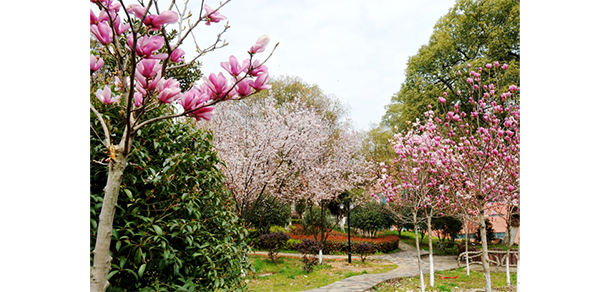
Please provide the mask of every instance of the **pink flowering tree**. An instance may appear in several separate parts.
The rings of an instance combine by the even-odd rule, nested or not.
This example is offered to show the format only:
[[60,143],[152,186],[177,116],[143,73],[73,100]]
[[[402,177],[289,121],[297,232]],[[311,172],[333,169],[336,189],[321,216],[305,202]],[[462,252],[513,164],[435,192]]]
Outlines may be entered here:
[[[203,83],[183,91],[178,81],[170,76],[173,71],[193,64],[201,56],[225,45],[220,43],[221,36],[228,27],[218,34],[218,38],[208,48],[200,49],[197,45],[197,54],[188,60],[181,46],[198,25],[217,23],[227,18],[217,11],[230,1],[224,1],[215,9],[209,7],[202,2],[196,15],[186,11],[186,4],[181,10],[173,0],[165,11],[156,0],[127,4],[123,1],[105,0],[91,0],[90,23],[92,42],[90,61],[91,83],[91,101],[90,110],[101,125],[104,133],[96,133],[108,154],[107,162],[108,174],[99,221],[90,276],[91,291],[104,291],[108,286],[107,276],[111,265],[110,246],[114,213],[124,171],[128,164],[131,147],[139,129],[158,121],[183,117],[191,117],[197,120],[210,120],[215,105],[224,101],[241,99],[268,88],[268,73],[263,61],[256,59],[256,54],[264,51],[269,42],[268,36],[261,36],[247,52],[248,56],[241,63],[233,56],[221,66],[228,71],[228,75],[212,73],[203,78]],[[117,107],[121,109],[122,121],[108,120],[99,109],[105,107]],[[179,25],[171,38],[168,25]],[[159,108],[164,108],[167,115],[152,114]]]
[[306,200],[320,207],[321,227],[319,236],[314,233],[315,238],[325,242],[328,235],[325,220],[325,209],[330,201],[335,200],[341,193],[358,188],[370,181],[372,176],[372,164],[366,160],[362,148],[362,135],[353,130],[348,124],[339,124],[334,130],[330,126],[325,134],[326,138],[316,151],[309,158],[309,162],[305,169],[299,174],[299,183],[295,193],[298,197]]
[[[378,183],[381,191],[380,195],[373,194],[378,200],[381,195],[390,204],[407,207],[410,211],[412,216],[411,221],[416,227],[416,245],[418,253],[418,266],[420,273],[420,288],[425,291],[419,244],[419,231],[416,224],[425,218],[418,218],[420,213],[424,214],[428,227],[428,233],[431,237],[431,220],[434,215],[442,215],[450,201],[446,193],[447,189],[445,184],[450,176],[453,162],[452,153],[452,141],[443,137],[440,127],[435,123],[433,111],[429,111],[424,114],[428,120],[422,124],[418,121],[412,124],[411,130],[404,134],[396,134],[390,142],[394,149],[396,156],[389,165],[382,164],[382,175]],[[429,239],[430,259],[430,284],[434,287],[433,248],[431,239]]]
[[446,97],[439,97],[439,102],[446,113],[443,119],[437,119],[438,124],[446,128],[447,137],[455,142],[454,150],[455,164],[452,180],[450,184],[454,194],[470,199],[465,209],[473,209],[470,214],[477,214],[482,241],[482,259],[486,282],[485,291],[491,291],[488,248],[485,225],[485,210],[494,204],[504,204],[508,207],[518,211],[520,198],[519,193],[520,127],[520,89],[515,85],[487,84],[482,80],[502,80],[502,75],[508,66],[496,62],[470,71],[470,64],[467,70],[457,73],[467,80],[461,84],[463,91],[456,91],[460,95],[464,94],[469,101],[469,110],[461,112],[459,103],[445,109]]
[[213,129],[216,136],[213,143],[224,163],[221,167],[226,175],[225,183],[233,198],[238,216],[248,222],[257,208],[264,200],[275,200],[286,203],[299,199],[295,190],[299,184],[299,176],[312,162],[317,152],[322,151],[325,142],[328,138],[328,126],[316,112],[314,108],[308,107],[299,100],[278,104],[275,98],[271,96],[263,99],[254,99],[241,103],[228,103],[218,107],[216,117],[209,123],[199,125]]

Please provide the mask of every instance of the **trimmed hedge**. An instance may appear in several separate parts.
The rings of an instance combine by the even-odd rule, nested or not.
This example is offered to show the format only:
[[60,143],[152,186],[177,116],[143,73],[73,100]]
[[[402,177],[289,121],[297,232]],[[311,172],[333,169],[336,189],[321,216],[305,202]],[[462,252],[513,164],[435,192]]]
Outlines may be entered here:
[[[356,244],[363,243],[367,243],[371,245],[374,253],[378,251],[383,253],[387,253],[398,249],[399,239],[398,235],[389,235],[387,236],[372,238],[351,237],[352,252],[354,252]],[[323,254],[340,253],[348,253],[348,237],[344,235],[329,235],[326,243],[323,248]],[[295,249],[294,245],[298,243],[297,240],[309,239],[313,239],[313,236],[305,235],[298,235],[290,234],[291,240],[289,240],[286,246],[289,249]]]

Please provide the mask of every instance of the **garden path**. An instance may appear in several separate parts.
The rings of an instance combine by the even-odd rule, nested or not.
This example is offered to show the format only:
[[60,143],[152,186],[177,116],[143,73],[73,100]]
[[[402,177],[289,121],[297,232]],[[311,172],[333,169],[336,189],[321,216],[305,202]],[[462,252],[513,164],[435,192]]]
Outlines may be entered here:
[[[397,253],[384,255],[375,255],[370,257],[388,260],[398,265],[396,269],[387,273],[377,274],[365,274],[351,277],[333,283],[326,286],[306,291],[313,292],[334,292],[357,291],[364,291],[380,283],[391,279],[405,277],[412,277],[418,275],[417,256],[417,252],[415,248],[402,242],[399,242],[399,248],[401,251]],[[435,263],[434,265],[435,271],[444,270],[448,270],[457,268],[457,263],[454,256],[434,256]],[[423,273],[429,273],[429,262],[428,257],[423,257],[423,255],[429,255],[427,251],[421,251]],[[323,258],[346,258],[346,256],[323,256]]]

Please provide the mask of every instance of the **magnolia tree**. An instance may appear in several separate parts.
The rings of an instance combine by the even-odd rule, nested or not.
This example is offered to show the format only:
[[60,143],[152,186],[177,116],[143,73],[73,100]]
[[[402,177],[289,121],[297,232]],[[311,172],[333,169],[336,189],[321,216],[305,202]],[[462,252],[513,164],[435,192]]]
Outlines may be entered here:
[[[458,75],[466,79],[463,85],[464,92],[457,91],[458,95],[466,94],[470,104],[468,112],[461,111],[458,103],[454,104],[442,119],[439,118],[435,121],[446,129],[446,136],[456,142],[453,151],[455,164],[452,179],[446,186],[457,196],[464,197],[469,204],[466,209],[472,209],[478,217],[482,243],[482,259],[485,276],[485,291],[491,291],[488,248],[484,216],[486,208],[493,203],[503,203],[518,211],[519,205],[519,194],[520,122],[519,88],[515,85],[487,84],[482,81],[484,76],[489,80],[502,80],[501,75],[509,66],[496,63],[485,64],[485,69],[480,67],[469,72],[470,64],[465,72],[459,71]],[[443,109],[446,102],[446,92],[443,97],[438,97]]]
[[209,126],[217,136],[213,143],[224,163],[223,168],[226,178],[225,183],[235,202],[236,212],[247,223],[264,200],[278,200],[285,203],[299,199],[299,193],[294,191],[299,183],[299,175],[313,163],[317,153],[324,151],[325,144],[329,138],[329,127],[313,108],[308,107],[298,100],[280,104],[271,96],[264,99],[257,99],[242,103],[224,104],[218,108],[214,120],[202,126]]
[[[212,45],[205,49],[197,49],[197,55],[187,61],[184,52],[180,47],[198,25],[217,23],[227,18],[217,11],[230,0],[221,3],[215,10],[202,2],[196,15],[187,10],[186,4],[181,10],[173,0],[165,10],[154,0],[127,5],[125,1],[101,0],[91,0],[90,29],[93,39],[90,61],[91,77],[91,110],[103,128],[100,140],[108,152],[108,174],[99,221],[90,276],[91,291],[104,291],[108,286],[107,276],[111,265],[110,248],[113,218],[124,171],[128,163],[132,144],[139,130],[154,122],[182,117],[192,117],[198,120],[210,120],[215,104],[224,101],[241,99],[267,88],[268,73],[263,61],[255,59],[255,55],[264,51],[269,42],[268,36],[261,36],[248,52],[249,57],[240,62],[233,55],[221,66],[230,72],[228,78],[222,73],[212,73],[203,78],[203,84],[182,90],[178,81],[168,76],[172,71],[192,65],[198,57],[227,44],[220,44],[220,37],[228,27],[227,25]],[[100,107],[121,107],[123,121],[109,120],[99,111]],[[172,109],[170,114],[163,116],[153,116],[151,111],[160,107]],[[169,24],[178,24],[171,38],[168,29]]]
[[[381,191],[380,195],[384,197],[388,203],[406,207],[411,211],[411,221],[416,226],[415,231],[416,244],[418,255],[418,266],[420,274],[420,288],[425,292],[425,287],[422,268],[417,223],[422,219],[418,218],[419,213],[425,214],[428,224],[428,233],[431,237],[431,220],[433,215],[439,212],[442,217],[442,209],[451,202],[443,192],[443,183],[447,181],[452,169],[452,155],[451,140],[442,137],[441,128],[434,123],[434,114],[431,110],[424,114],[428,119],[423,125],[418,122],[413,124],[413,128],[405,134],[396,134],[391,142],[396,155],[392,163],[388,165],[382,164],[383,173],[378,183]],[[429,240],[430,256],[430,285],[434,287],[433,249],[431,238]],[[376,194],[372,194],[376,199],[380,197]]]

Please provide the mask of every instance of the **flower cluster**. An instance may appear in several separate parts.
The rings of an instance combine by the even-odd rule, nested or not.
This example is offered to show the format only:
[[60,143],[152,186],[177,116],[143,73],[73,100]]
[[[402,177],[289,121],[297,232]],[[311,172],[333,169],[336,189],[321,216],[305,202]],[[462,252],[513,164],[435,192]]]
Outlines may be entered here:
[[[264,51],[269,42],[269,36],[261,36],[248,52],[251,58],[239,62],[235,56],[230,56],[228,62],[222,62],[220,66],[229,72],[229,79],[221,73],[212,73],[202,79],[203,85],[193,86],[185,92],[181,90],[179,81],[166,75],[168,64],[184,62],[185,51],[179,48],[180,42],[167,47],[168,41],[161,32],[166,25],[176,23],[181,19],[178,13],[170,10],[154,14],[139,4],[128,5],[125,10],[126,15],[131,16],[127,23],[122,23],[119,14],[122,4],[113,0],[90,0],[101,10],[97,14],[90,9],[90,31],[103,47],[113,47],[106,52],[131,53],[136,55],[135,76],[118,75],[114,86],[105,85],[104,90],[97,90],[96,95],[103,104],[111,104],[118,103],[121,96],[129,96],[129,87],[131,78],[135,79],[135,90],[133,94],[134,110],[144,109],[149,103],[157,101],[163,104],[170,104],[175,102],[183,107],[185,115],[193,116],[198,120],[209,120],[214,109],[213,105],[220,101],[243,98],[262,90],[270,89],[268,69],[261,61],[252,58],[256,54]],[[227,19],[216,10],[204,5],[207,14],[204,17],[206,26]],[[90,69],[92,74],[104,66],[101,50],[97,55],[91,54]],[[130,32],[130,25],[136,25],[135,20],[139,21],[144,29],[135,30],[139,33]],[[122,37],[127,44],[123,47],[117,40]],[[119,94],[113,98],[113,93]]]

